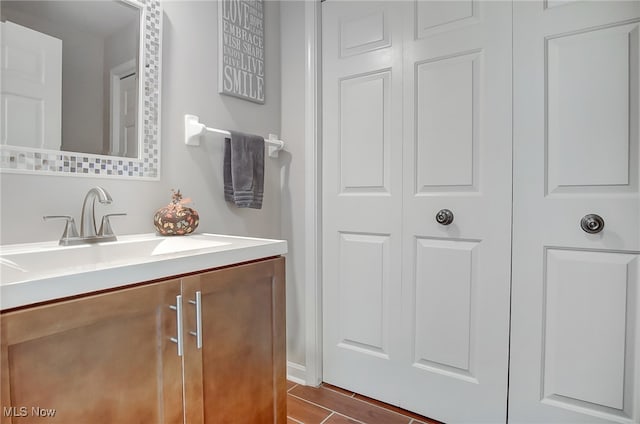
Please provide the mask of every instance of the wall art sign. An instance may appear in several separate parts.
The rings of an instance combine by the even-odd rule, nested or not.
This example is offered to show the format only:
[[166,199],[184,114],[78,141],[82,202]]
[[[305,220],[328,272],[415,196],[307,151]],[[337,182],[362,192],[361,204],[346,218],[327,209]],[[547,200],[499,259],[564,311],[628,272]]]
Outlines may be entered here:
[[219,93],[237,97],[264,105],[265,93],[264,38],[264,15],[263,0],[220,0],[219,5]]

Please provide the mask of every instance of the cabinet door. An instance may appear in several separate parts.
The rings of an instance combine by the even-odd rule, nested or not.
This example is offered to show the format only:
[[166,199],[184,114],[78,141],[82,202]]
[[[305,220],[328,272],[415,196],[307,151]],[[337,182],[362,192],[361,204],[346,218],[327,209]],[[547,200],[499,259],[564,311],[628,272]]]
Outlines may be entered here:
[[[210,423],[220,424],[227,423],[241,424],[286,423],[285,314],[284,259],[278,258],[191,276],[183,279],[185,338],[185,392],[186,422],[191,424]],[[191,332],[196,333],[196,305],[188,301],[196,299],[197,291],[201,296],[202,348],[197,347],[196,338]]]
[[2,335],[0,359],[2,408],[0,423],[42,422],[45,415],[47,423],[177,423],[183,422],[181,363],[175,344],[168,339],[176,334],[176,313],[169,308],[180,292],[180,280],[164,282],[30,308],[0,315]]

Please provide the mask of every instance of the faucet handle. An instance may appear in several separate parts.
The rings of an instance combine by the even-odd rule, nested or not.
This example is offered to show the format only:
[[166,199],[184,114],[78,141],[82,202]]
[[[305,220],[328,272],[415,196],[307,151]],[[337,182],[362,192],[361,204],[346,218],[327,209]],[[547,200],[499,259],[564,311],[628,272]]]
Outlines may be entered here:
[[66,222],[63,234],[59,242],[60,245],[67,245],[70,238],[79,238],[78,232],[76,228],[75,221],[73,217],[68,215],[54,215],[50,216],[42,216],[45,221],[56,219],[62,219],[66,220]]
[[107,214],[103,216],[100,228],[98,234],[98,236],[114,236],[113,230],[112,230],[109,218],[113,216],[125,216],[128,214],[124,213],[114,213],[110,214]]

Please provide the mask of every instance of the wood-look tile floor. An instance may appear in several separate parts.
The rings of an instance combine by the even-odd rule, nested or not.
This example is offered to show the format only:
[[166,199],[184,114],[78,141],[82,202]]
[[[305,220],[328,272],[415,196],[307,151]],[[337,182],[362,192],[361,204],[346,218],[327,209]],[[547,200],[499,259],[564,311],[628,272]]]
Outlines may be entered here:
[[324,383],[318,388],[300,385],[287,380],[287,406],[288,424],[441,424],[439,422],[358,394]]

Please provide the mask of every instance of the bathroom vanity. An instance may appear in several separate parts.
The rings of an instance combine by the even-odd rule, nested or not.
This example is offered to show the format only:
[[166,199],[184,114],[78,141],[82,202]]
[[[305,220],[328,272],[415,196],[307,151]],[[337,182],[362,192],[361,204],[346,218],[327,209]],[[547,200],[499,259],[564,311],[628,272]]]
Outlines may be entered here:
[[[81,423],[286,423],[285,294],[284,259],[280,255],[286,252],[286,242],[280,241],[209,235],[169,238],[144,235],[123,237],[119,242],[77,247],[38,246],[41,250],[19,246],[2,250],[2,270],[19,266],[27,277],[16,281],[17,270],[2,274],[1,369],[2,423],[41,422],[45,415],[48,422]],[[73,259],[90,254],[104,257],[103,263],[68,267],[29,275],[28,263],[41,263],[45,256],[61,255],[61,251]],[[80,289],[83,278],[88,289]],[[66,286],[53,290],[51,285]]]

